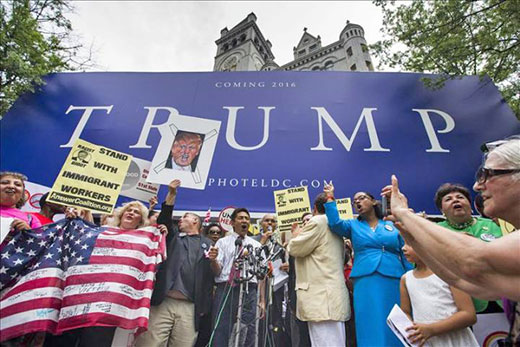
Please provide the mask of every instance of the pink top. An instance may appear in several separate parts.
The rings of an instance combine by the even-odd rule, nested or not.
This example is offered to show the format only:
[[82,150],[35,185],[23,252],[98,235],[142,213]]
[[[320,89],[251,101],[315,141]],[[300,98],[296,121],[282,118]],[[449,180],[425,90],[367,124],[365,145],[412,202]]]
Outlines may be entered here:
[[32,216],[28,218],[28,213],[27,213],[15,208],[0,206],[0,216],[3,217],[8,217],[20,219],[28,223],[31,227],[33,229],[41,226],[41,224],[38,219]]

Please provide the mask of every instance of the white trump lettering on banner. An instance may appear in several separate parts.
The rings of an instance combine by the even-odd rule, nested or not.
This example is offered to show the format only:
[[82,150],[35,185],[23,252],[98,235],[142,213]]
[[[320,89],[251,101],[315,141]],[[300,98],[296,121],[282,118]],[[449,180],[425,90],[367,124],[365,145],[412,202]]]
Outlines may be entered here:
[[455,127],[455,123],[453,118],[445,112],[439,110],[431,109],[411,109],[414,111],[419,113],[423,122],[429,140],[432,147],[425,152],[443,152],[447,153],[451,151],[442,148],[437,137],[428,112],[435,113],[441,116],[446,123],[446,127],[442,130],[436,131],[439,133],[448,133],[452,131]]
[[236,122],[238,111],[245,108],[243,107],[238,107],[224,106],[223,108],[228,110],[228,122],[226,130],[226,139],[228,143],[231,147],[235,149],[244,151],[255,150],[263,147],[268,140],[269,136],[269,123],[270,111],[276,107],[266,107],[262,106],[258,107],[259,110],[263,110],[264,116],[264,123],[263,136],[262,141],[258,144],[254,146],[247,147],[241,145],[236,142],[235,135]]
[[319,144],[316,146],[311,148],[312,151],[322,150],[323,151],[332,151],[333,149],[324,145],[323,142],[323,132],[322,119],[326,122],[347,151],[349,152],[354,141],[362,121],[365,120],[371,145],[370,149],[365,147],[364,151],[371,151],[388,152],[391,150],[381,147],[372,116],[372,111],[378,109],[374,108],[364,108],[352,133],[351,140],[346,136],[328,112],[324,107],[310,107],[317,112],[318,117],[319,139]]
[[107,106],[76,106],[70,105],[65,114],[67,114],[72,111],[77,110],[82,110],[84,111],[72,135],[67,144],[61,145],[60,144],[60,148],[72,147],[73,145],[80,136],[84,128],[90,117],[95,110],[106,110],[108,115],[112,111],[113,105]]
[[[371,146],[363,151],[387,152],[391,150],[381,146],[373,118],[372,112],[378,109],[364,107],[350,138],[348,138],[328,112],[325,107],[310,107],[316,111],[318,116],[318,128],[319,144],[309,149],[313,151],[332,151],[333,149],[324,145],[323,134],[323,122],[324,120],[347,151],[350,151],[362,122],[365,122]],[[426,152],[435,152],[446,153],[450,151],[442,147],[436,133],[443,134],[451,132],[455,127],[455,121],[448,113],[435,109],[411,109],[420,115],[431,146]],[[164,106],[148,106],[144,107],[148,112],[137,142],[128,148],[138,148],[149,149],[153,146],[146,144],[151,131],[154,127],[163,135],[162,129],[164,125],[170,124],[179,113],[174,107]],[[261,148],[266,144],[269,138],[269,119],[272,110],[277,108],[273,106],[259,106],[258,110],[263,110],[263,131],[262,140],[255,146],[244,146],[238,143],[235,136],[238,111],[244,109],[244,106],[222,106],[228,113],[228,122],[226,130],[226,140],[229,146],[237,150],[249,151]],[[104,110],[108,116],[115,105],[105,106],[78,106],[70,105],[65,114],[78,110],[83,110],[81,117],[68,142],[59,146],[62,148],[71,147],[77,139],[81,136],[82,132],[94,111]],[[445,129],[435,130],[431,120],[431,114],[438,114],[445,121]],[[165,122],[158,124],[153,124],[157,114],[160,110],[168,112],[168,117]]]
[[[180,115],[179,114],[178,110],[172,107],[145,107],[148,111],[147,117],[143,126],[138,140],[136,144],[129,146],[129,148],[151,148],[151,146],[147,144],[147,140],[151,129],[154,128],[158,129],[161,133],[161,136],[163,136],[161,129],[162,126],[172,123],[175,117]],[[155,117],[158,110],[165,110],[169,112],[168,119],[164,123],[153,125],[153,121]]]

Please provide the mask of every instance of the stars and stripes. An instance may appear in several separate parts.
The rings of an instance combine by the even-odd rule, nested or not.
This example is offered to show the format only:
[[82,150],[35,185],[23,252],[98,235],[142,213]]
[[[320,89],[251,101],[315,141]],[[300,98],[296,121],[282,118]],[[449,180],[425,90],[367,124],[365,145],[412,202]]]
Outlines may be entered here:
[[95,226],[80,219],[65,220],[30,231],[16,233],[11,240],[0,249],[0,342],[25,334],[38,331],[60,333],[67,330],[89,326],[115,326],[130,329],[147,327],[151,294],[156,266],[164,257],[164,239],[158,230],[152,227],[136,230],[125,230]]

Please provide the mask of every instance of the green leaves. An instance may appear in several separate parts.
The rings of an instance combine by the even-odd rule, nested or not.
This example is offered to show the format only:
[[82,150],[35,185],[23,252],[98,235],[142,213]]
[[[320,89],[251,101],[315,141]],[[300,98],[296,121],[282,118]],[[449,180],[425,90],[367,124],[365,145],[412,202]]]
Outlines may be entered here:
[[71,45],[70,35],[72,30],[70,22],[63,14],[71,9],[64,0],[13,0],[0,3],[0,116],[5,115],[9,108],[20,95],[26,92],[34,91],[37,86],[43,83],[42,76],[49,73],[66,70],[74,70],[77,65],[74,60],[81,45]]
[[489,76],[498,87],[516,115],[520,119],[519,67],[520,63],[520,1],[508,0],[461,1],[457,0],[413,1],[400,6],[379,0],[373,2],[382,9],[384,17],[382,31],[385,37],[371,46],[372,51],[377,55],[382,64],[393,68],[398,67],[405,71],[423,72],[440,74],[441,78],[431,79],[423,79],[426,85],[433,88],[441,88],[444,82],[448,79],[463,75]]

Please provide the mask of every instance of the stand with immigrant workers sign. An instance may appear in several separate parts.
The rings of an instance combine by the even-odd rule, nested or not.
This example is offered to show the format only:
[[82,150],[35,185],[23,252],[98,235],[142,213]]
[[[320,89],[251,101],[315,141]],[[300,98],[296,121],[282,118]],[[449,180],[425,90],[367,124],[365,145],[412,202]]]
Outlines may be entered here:
[[101,213],[111,213],[117,200],[129,166],[133,156],[119,152],[78,139],[72,148],[50,192],[48,201],[54,203],[82,208]]

